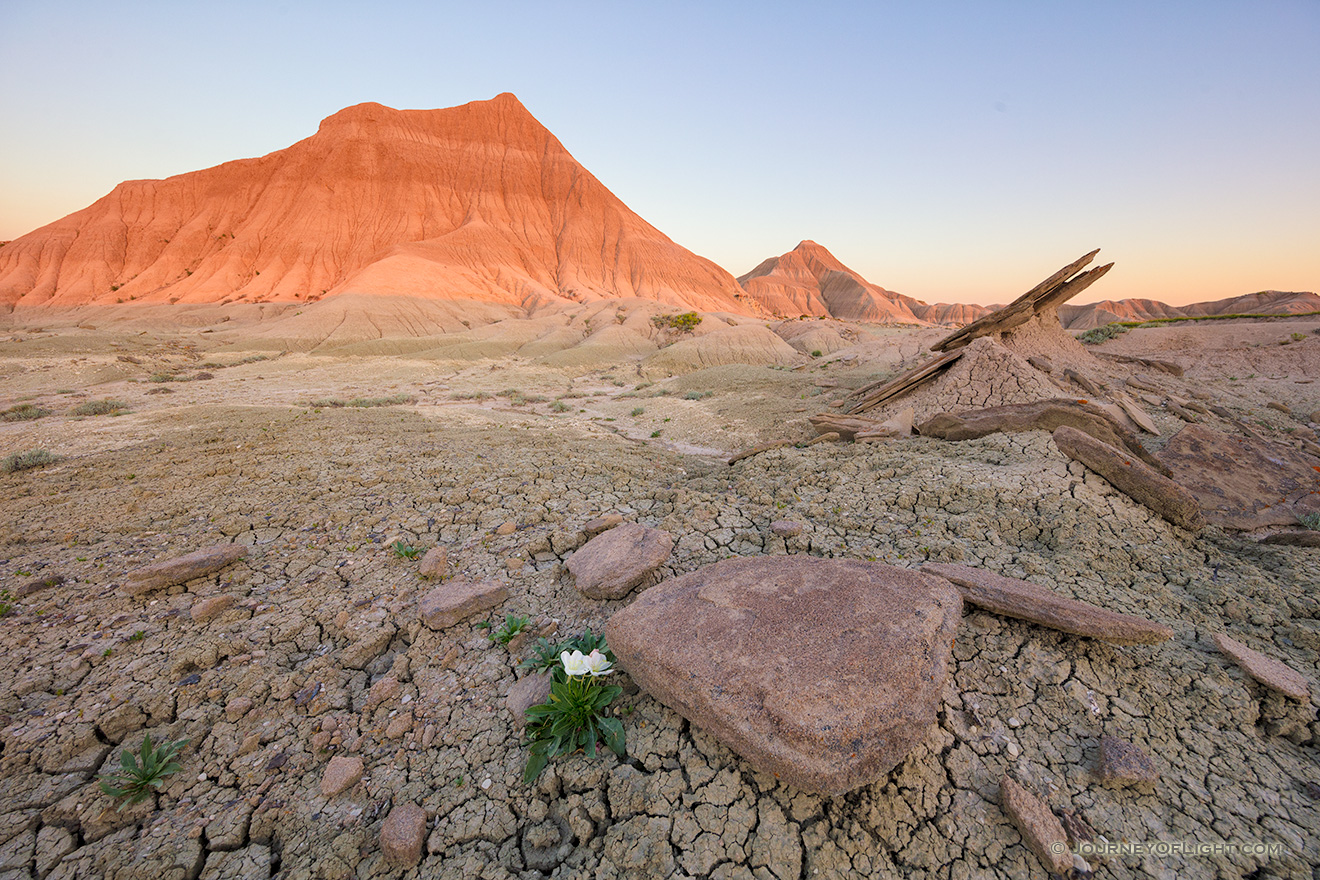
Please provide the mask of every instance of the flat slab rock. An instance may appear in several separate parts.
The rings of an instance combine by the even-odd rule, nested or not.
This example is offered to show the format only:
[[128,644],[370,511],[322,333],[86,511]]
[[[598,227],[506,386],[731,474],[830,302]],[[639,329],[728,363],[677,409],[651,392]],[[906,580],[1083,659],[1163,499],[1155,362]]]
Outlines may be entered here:
[[1074,428],[1062,425],[1053,432],[1052,437],[1059,450],[1070,459],[1077,461],[1106,479],[1114,488],[1147,507],[1171,523],[1194,532],[1204,528],[1205,522],[1197,498],[1186,489],[1147,465],[1131,453],[1101,442]]
[[500,604],[508,598],[508,588],[502,584],[493,582],[474,582],[453,580],[436,587],[426,593],[419,602],[419,611],[422,622],[430,629],[439,631],[455,625],[465,619]]
[[179,557],[161,561],[129,573],[120,591],[126,595],[135,596],[182,583],[217,572],[247,555],[248,547],[238,544],[224,544],[201,549]]
[[1266,686],[1294,699],[1306,702],[1310,697],[1310,687],[1305,677],[1282,662],[1249,648],[1243,644],[1222,633],[1214,636],[1215,644],[1220,651],[1230,658],[1253,678]]
[[1074,865],[1063,826],[1046,804],[1011,778],[1004,776],[1000,783],[1000,801],[1003,809],[1022,836],[1026,844],[1052,873],[1066,876]]
[[1024,620],[1071,634],[1099,639],[1116,644],[1156,644],[1173,638],[1173,630],[1165,625],[1143,618],[1111,611],[1086,603],[1060,596],[1040,585],[964,565],[933,563],[922,566],[922,571],[947,579],[956,586],[965,602],[998,614]]
[[619,663],[642,689],[708,732],[757,768],[805,791],[834,796],[882,778],[924,739],[936,718],[962,604],[957,591],[944,579],[879,563],[791,556],[729,559],[653,587],[610,619],[605,634]]
[[673,539],[667,532],[633,523],[623,523],[607,530],[593,538],[571,556],[567,564],[568,570],[574,575],[576,587],[584,596],[594,599],[620,599],[644,582],[648,576],[668,560],[674,545]]
[[1152,785],[1159,780],[1159,773],[1150,757],[1140,747],[1117,738],[1105,735],[1101,737],[1099,763],[1097,769],[1097,775],[1103,784],[1119,787],[1130,785]]
[[1247,530],[1275,525],[1294,526],[1298,514],[1320,509],[1320,458],[1282,444],[1243,435],[1229,435],[1201,425],[1187,425],[1174,435],[1158,456],[1173,473],[1176,480],[1197,498],[1208,522],[1229,528]]

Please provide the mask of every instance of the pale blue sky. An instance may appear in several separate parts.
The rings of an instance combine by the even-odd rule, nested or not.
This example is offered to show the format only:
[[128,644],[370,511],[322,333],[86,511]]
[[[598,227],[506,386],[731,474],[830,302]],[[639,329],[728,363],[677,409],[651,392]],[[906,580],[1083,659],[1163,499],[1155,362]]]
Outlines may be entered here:
[[597,176],[633,209],[681,244],[738,274],[810,237],[877,284],[930,301],[1005,301],[1094,246],[1117,264],[1090,298],[1150,297],[1177,303],[1266,289],[1320,289],[1320,1],[1266,2],[700,3],[169,3],[4,0],[0,22],[0,240],[15,237],[93,202],[125,178],[163,177],[278,150],[314,133],[320,120],[347,105],[373,100],[397,108],[446,107],[511,91]]

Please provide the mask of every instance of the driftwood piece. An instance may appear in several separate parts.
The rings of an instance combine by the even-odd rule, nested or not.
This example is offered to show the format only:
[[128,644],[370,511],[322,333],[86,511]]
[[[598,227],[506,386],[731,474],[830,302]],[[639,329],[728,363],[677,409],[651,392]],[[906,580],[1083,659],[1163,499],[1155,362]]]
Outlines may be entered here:
[[1039,297],[1034,301],[1033,312],[1037,314],[1047,309],[1056,308],[1083,292],[1102,277],[1114,266],[1113,262],[1091,269],[1061,285],[1056,289]]
[[1037,430],[1053,432],[1057,428],[1065,425],[1079,430],[1104,443],[1127,451],[1164,476],[1169,476],[1169,470],[1142,447],[1136,436],[1111,418],[1096,405],[1081,400],[1059,398],[1022,404],[1015,404],[957,413],[941,413],[919,425],[917,430],[921,435],[953,441],[976,439],[994,433],[1013,433]]
[[830,413],[822,413],[809,417],[809,421],[817,432],[822,435],[834,433],[844,440],[854,440],[857,433],[869,433],[878,431],[885,423],[881,420]]
[[852,394],[849,399],[855,401],[846,411],[851,414],[864,412],[886,401],[908,392],[929,380],[949,366],[962,356],[962,350],[955,350],[917,367],[893,379],[865,386]]
[[1161,389],[1144,381],[1135,377],[1128,377],[1125,381],[1126,385],[1140,391],[1144,391],[1158,394],[1163,393]]
[[[1093,260],[1099,249],[1096,249],[1056,272],[1004,308],[978,319],[931,346],[931,351],[948,351],[965,345],[974,339],[992,332],[1001,332],[1026,322],[1038,311],[1037,304],[1066,285],[1071,278]],[[1069,295],[1075,295],[1080,289]]]

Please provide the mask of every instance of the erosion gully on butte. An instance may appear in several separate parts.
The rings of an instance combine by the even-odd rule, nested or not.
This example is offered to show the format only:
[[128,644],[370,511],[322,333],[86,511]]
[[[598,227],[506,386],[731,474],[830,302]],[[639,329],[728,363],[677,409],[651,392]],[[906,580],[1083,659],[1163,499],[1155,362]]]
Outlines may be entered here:
[[159,313],[10,313],[0,354],[5,384],[0,643],[0,878],[755,878],[1312,878],[1320,867],[1320,730],[1313,695],[1320,653],[1319,319],[1314,316],[1175,322],[1076,338],[1060,323],[1063,304],[1105,273],[1086,255],[1009,305],[956,330],[823,319],[770,321],[680,314],[649,300],[604,301],[411,340],[298,347],[285,326],[269,345],[235,342],[253,311],[166,325]]

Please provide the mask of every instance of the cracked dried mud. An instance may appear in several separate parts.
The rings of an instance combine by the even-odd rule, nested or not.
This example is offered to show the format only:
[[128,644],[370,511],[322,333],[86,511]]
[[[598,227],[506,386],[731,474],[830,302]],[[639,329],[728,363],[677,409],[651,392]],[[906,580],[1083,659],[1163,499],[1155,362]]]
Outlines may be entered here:
[[[13,333],[0,349],[6,408],[24,399],[53,411],[44,419],[0,423],[6,451],[44,447],[61,459],[43,468],[0,475],[0,585],[18,597],[0,629],[0,878],[217,878],[278,877],[595,878],[1046,878],[1046,869],[1000,806],[999,782],[1007,773],[1051,806],[1078,840],[1277,844],[1274,852],[1089,856],[1087,867],[1111,878],[1312,878],[1320,867],[1320,731],[1315,706],[1267,690],[1214,649],[1222,632],[1316,680],[1320,654],[1320,549],[1259,544],[1213,525],[1195,535],[1171,525],[1057,451],[1046,433],[998,434],[960,443],[926,439],[778,448],[727,466],[724,456],[772,440],[812,436],[806,417],[895,365],[880,356],[929,331],[874,338],[859,358],[821,358],[798,370],[730,365],[649,383],[630,362],[560,371],[516,357],[462,361],[356,356],[209,351],[201,334],[99,335],[71,328]],[[805,794],[766,776],[633,686],[620,699],[628,756],[555,760],[533,786],[522,785],[523,735],[504,704],[528,645],[491,643],[475,617],[438,633],[421,624],[417,602],[433,585],[392,544],[447,548],[450,577],[506,584],[510,596],[489,615],[525,614],[565,635],[602,627],[627,602],[584,599],[564,569],[590,520],[612,511],[675,537],[665,579],[732,556],[788,553],[878,560],[909,568],[953,561],[1032,581],[1062,595],[1171,626],[1172,641],[1121,647],[966,608],[936,725],[887,779],[832,799]],[[1216,365],[1251,373],[1252,347],[1198,356],[1186,382],[1209,389],[1257,430],[1284,438],[1306,422],[1264,405],[1280,398],[1301,415],[1320,408],[1314,373],[1320,336],[1259,352],[1276,382],[1230,380]],[[145,737],[188,740],[180,771],[150,800],[119,812],[95,781]],[[248,554],[217,573],[133,598],[117,590],[136,568],[224,542],[247,545]],[[426,810],[425,842],[416,868],[385,861],[379,835],[389,813],[409,803]],[[1159,773],[1151,785],[1110,788],[1098,776],[1102,736],[1140,746]],[[126,415],[74,418],[74,403],[110,397],[129,404]],[[1211,351],[1197,335],[1232,329],[1186,327],[1172,350]],[[315,400],[400,397],[409,402],[371,407],[312,405]],[[187,382],[148,382],[164,370],[215,377]],[[799,522],[801,533],[779,537],[770,523]],[[1130,332],[1120,350],[1140,353],[1141,330]],[[1296,322],[1255,331],[1286,339]]]

